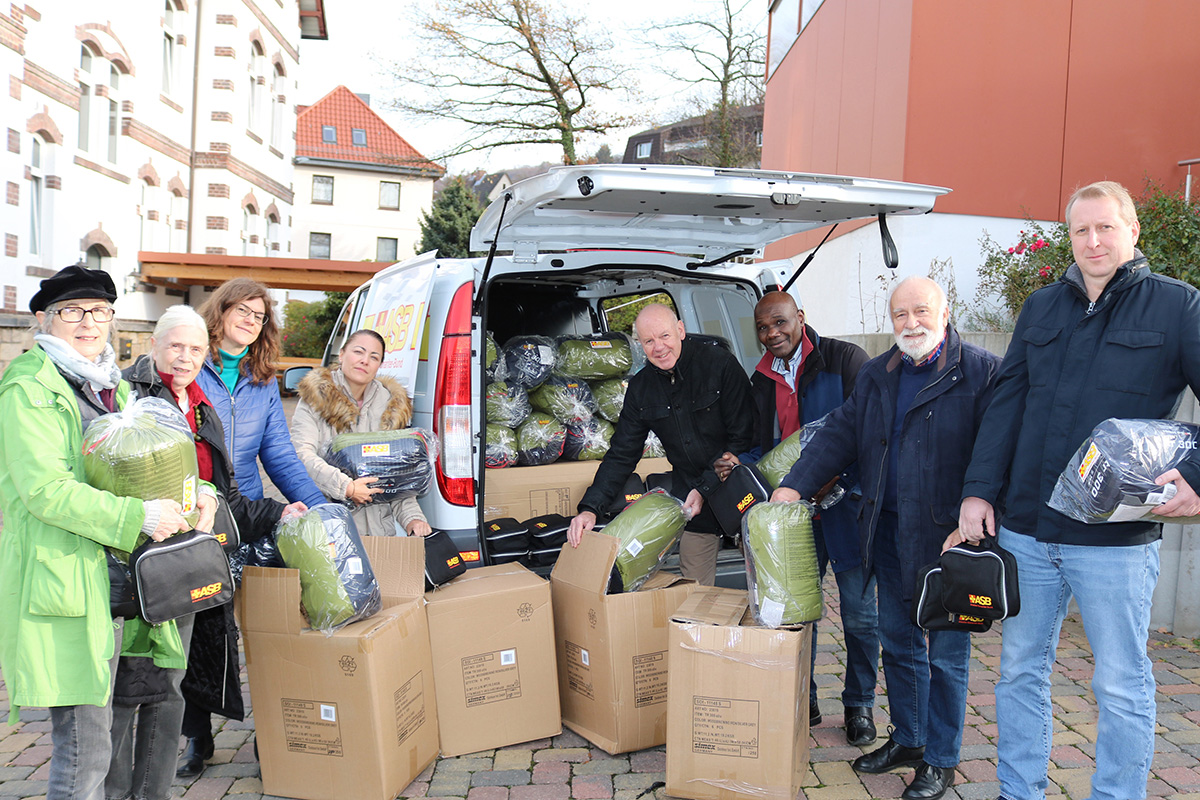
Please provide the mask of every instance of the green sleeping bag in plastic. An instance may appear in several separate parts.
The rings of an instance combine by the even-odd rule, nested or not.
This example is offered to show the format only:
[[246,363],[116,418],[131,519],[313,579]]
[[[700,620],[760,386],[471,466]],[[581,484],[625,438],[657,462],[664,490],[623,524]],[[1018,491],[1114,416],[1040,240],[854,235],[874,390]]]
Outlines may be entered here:
[[[198,520],[199,478],[195,444],[187,422],[178,408],[160,398],[141,398],[127,405],[125,409],[98,417],[89,426],[83,441],[83,453],[85,476],[88,484],[118,496],[139,498],[143,500],[171,499],[179,503],[186,521],[194,527]],[[149,538],[141,533],[137,545],[144,543]],[[114,550],[115,554],[124,561],[128,555]]]
[[279,552],[286,566],[300,571],[301,603],[311,626],[328,634],[342,626],[371,616],[381,609],[381,594],[355,525],[348,509],[337,504],[324,504],[310,509],[303,514],[283,520],[276,528],[275,537]]
[[528,392],[529,401],[534,410],[549,414],[565,425],[579,425],[592,419],[596,411],[596,404],[589,385],[583,380],[555,375],[551,375],[538,387]]
[[485,440],[485,467],[491,469],[506,468],[516,465],[518,460],[516,435],[511,428],[490,423],[486,425]]
[[620,378],[593,382],[591,386],[594,399],[600,415],[609,421],[615,424],[618,420],[624,404],[625,395],[628,387],[628,379]]
[[586,336],[566,336],[558,339],[555,371],[564,376],[587,380],[599,380],[623,377],[629,373],[634,363],[632,348],[629,338],[624,334],[616,332],[591,334]]
[[807,504],[762,502],[751,506],[743,517],[742,530],[746,553],[747,583],[749,587],[752,613],[759,624],[773,628],[798,625],[820,619],[823,614],[823,601],[813,533],[811,508]]
[[532,411],[527,391],[519,385],[499,381],[488,384],[485,391],[487,422],[514,428],[520,425]]
[[548,464],[557,460],[562,454],[566,436],[565,428],[553,416],[535,411],[516,431],[518,463],[525,466],[536,466]]
[[769,451],[755,465],[766,481],[774,488],[779,488],[782,482],[800,456],[803,446],[800,441],[803,428],[790,435]]
[[686,522],[682,503],[662,490],[655,490],[644,494],[619,514],[602,532],[620,538],[621,545],[615,564],[624,591],[635,591],[657,570],[682,535]]

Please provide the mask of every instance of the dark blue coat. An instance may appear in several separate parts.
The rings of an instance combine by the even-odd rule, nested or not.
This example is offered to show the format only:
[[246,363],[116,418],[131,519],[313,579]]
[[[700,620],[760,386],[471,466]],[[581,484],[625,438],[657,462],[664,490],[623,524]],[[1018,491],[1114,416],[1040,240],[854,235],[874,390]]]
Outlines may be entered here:
[[891,441],[901,358],[897,346],[869,361],[859,374],[854,391],[829,417],[782,484],[808,498],[857,459],[864,502],[858,516],[858,541],[863,561],[870,570],[873,542],[885,490],[889,447],[898,447],[900,468],[898,506],[898,551],[904,596],[911,597],[918,569],[938,558],[944,538],[957,527],[961,490],[974,439],[992,392],[1001,359],[981,348],[962,342],[956,330],[948,325],[946,342],[927,385],[917,393],[904,419],[899,441]]
[[[1132,522],[1091,525],[1071,519],[1046,506],[1058,476],[1097,423],[1109,418],[1173,418],[1185,386],[1200,390],[1200,292],[1191,286],[1152,272],[1139,252],[1135,259],[1119,268],[1094,304],[1089,301],[1078,266],[1072,265],[1057,283],[1033,293],[1023,306],[998,380],[994,399],[976,443],[963,493],[1005,506],[1004,526],[1043,541],[1093,545],[1134,545],[1158,539],[1161,527],[1156,523]],[[1200,491],[1200,453],[1196,453],[1177,468],[1192,488]]]
[[[858,373],[869,358],[861,346],[831,338],[822,338],[811,326],[805,325],[805,334],[813,348],[801,366],[798,384],[799,423],[803,425],[819,419],[843,403],[853,390]],[[835,573],[852,569],[862,564],[855,530],[857,513],[860,503],[848,494],[845,499],[830,509],[820,512],[821,528],[830,562]],[[754,450],[738,457],[745,463],[753,463],[780,440],[775,436],[776,402],[776,381],[757,370],[751,376],[751,391],[755,413]],[[856,469],[848,481],[856,484]],[[769,353],[763,360],[772,358]]]
[[265,384],[255,384],[244,376],[240,377],[231,395],[212,362],[207,359],[197,378],[197,382],[216,410],[225,430],[226,448],[232,459],[235,477],[240,490],[247,498],[255,500],[263,497],[263,487],[257,463],[259,459],[274,484],[290,502],[300,501],[311,507],[327,501],[300,462],[292,444],[276,380],[272,378]]

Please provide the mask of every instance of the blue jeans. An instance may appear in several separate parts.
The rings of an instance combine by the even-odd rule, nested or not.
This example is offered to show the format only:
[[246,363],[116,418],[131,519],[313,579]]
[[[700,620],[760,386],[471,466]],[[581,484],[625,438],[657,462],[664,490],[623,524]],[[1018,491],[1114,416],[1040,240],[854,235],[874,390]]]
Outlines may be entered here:
[[1125,547],[1098,547],[1046,543],[1001,527],[998,542],[1017,557],[1021,600],[1021,613],[1003,622],[1001,678],[996,687],[998,734],[998,775],[1003,795],[1010,800],[1044,799],[1052,735],[1051,676],[1061,625],[1072,597],[1076,598],[1095,661],[1092,688],[1098,704],[1098,725],[1091,799],[1144,799],[1154,745],[1155,715],[1155,682],[1146,649],[1152,597],[1159,573],[1159,542]]
[[109,661],[110,679],[109,701],[105,706],[84,705],[50,707],[52,750],[46,796],[47,800],[101,800],[103,796],[103,785],[109,766],[111,745],[109,732],[112,716],[111,696],[123,635],[123,619],[119,618],[113,622],[114,647],[113,656]]
[[[846,651],[846,670],[841,698],[844,707],[873,707],[880,650],[874,576],[868,574],[861,564],[854,568],[834,573],[838,588]],[[814,520],[814,534],[821,579],[825,577],[829,561],[819,520]],[[812,665],[811,675],[815,675],[817,623],[813,623]],[[810,699],[815,701],[817,694],[815,679],[810,682]]]
[[[169,669],[171,695],[161,701],[133,706],[114,704],[111,733],[112,747],[111,761],[104,787],[106,797],[110,800],[170,800],[178,759],[180,734],[184,710],[184,700],[180,688],[187,669]],[[186,657],[190,651],[194,615],[188,615],[176,621]]]
[[911,597],[904,597],[896,545],[896,516],[882,513],[875,536],[873,556],[879,596],[879,630],[890,717],[894,730],[891,738],[905,747],[925,747],[924,761],[933,766],[949,769],[958,765],[965,715],[970,653],[970,633],[958,631],[924,631],[912,623],[910,617]]

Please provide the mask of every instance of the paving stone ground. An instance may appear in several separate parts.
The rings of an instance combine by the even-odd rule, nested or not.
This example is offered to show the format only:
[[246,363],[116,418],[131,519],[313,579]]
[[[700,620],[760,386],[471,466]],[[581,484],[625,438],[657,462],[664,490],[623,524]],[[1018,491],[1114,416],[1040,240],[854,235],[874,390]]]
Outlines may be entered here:
[[[665,753],[661,747],[613,757],[567,730],[554,738],[434,762],[398,796],[405,798],[462,798],[466,800],[663,800]],[[840,688],[845,656],[834,582],[830,576],[825,585],[828,623],[819,628],[816,680],[824,721],[810,732],[811,762],[799,797],[805,800],[848,800],[898,797],[912,774],[911,769],[884,775],[858,775],[848,763],[867,749],[847,746],[841,726]],[[1155,755],[1148,795],[1177,800],[1200,800],[1200,652],[1190,643],[1152,632],[1149,649],[1158,683],[1158,720]],[[1088,796],[1094,753],[1096,706],[1090,690],[1091,653],[1079,619],[1070,616],[1064,625],[1052,685],[1056,719],[1048,795],[1075,800]],[[1001,625],[991,632],[974,636],[964,742],[955,785],[945,796],[950,800],[988,800],[997,796],[994,687],[998,676]],[[187,800],[265,800],[253,748],[254,720],[243,669],[243,689],[250,714],[244,722],[225,721],[217,732],[215,756],[200,778],[175,785],[175,796]],[[0,727],[0,798],[44,798],[51,746],[47,710],[22,709],[17,725]],[[887,735],[887,698],[880,680],[876,719],[881,735]],[[8,717],[8,693],[0,681],[0,715]]]

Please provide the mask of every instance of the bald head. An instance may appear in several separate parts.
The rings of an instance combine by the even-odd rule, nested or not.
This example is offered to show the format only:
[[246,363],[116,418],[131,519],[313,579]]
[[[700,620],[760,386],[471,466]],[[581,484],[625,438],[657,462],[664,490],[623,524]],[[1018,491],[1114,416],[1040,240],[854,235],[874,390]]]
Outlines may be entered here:
[[775,357],[790,360],[803,340],[804,326],[804,313],[798,307],[793,297],[785,292],[776,291],[767,293],[758,303],[755,308],[755,320],[756,334],[761,344]]
[[662,304],[651,304],[642,309],[637,316],[634,323],[635,336],[641,344],[650,363],[662,370],[669,370],[673,369],[682,351],[682,341],[685,337],[684,325],[670,308]]

